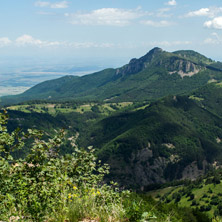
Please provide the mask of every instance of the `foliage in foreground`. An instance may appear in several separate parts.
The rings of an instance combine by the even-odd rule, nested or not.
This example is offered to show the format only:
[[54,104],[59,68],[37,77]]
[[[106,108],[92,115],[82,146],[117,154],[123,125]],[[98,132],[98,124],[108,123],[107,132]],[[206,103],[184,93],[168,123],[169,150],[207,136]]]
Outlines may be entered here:
[[[198,221],[190,209],[180,210],[174,206],[170,206],[159,204],[152,199],[145,199],[135,194],[130,194],[127,191],[121,192],[116,188],[114,183],[107,185],[102,183],[103,176],[108,172],[108,167],[97,162],[92,149],[87,151],[75,149],[73,155],[59,156],[58,151],[64,132],[62,131],[52,139],[47,141],[42,140],[43,133],[36,130],[30,130],[25,134],[17,130],[9,134],[6,127],[8,116],[0,113],[0,216],[0,221],[67,221],[74,222],[81,221],[85,219],[93,219],[96,221],[130,221],[134,222],[159,221],[186,221],[189,216],[189,221]],[[22,149],[25,145],[24,140],[27,138],[32,138],[33,142],[30,149],[32,152],[23,159],[14,160],[10,153],[17,149]]]
[[[58,149],[64,134],[62,131],[56,136],[47,142],[41,139],[43,133],[36,130],[29,130],[27,134],[21,133],[17,130],[9,134],[5,125],[8,119],[6,115],[0,114],[0,150],[1,154],[0,165],[0,219],[8,221],[9,218],[14,217],[22,218],[22,221],[43,221],[47,219],[54,219],[54,221],[62,221],[73,214],[70,210],[73,206],[73,202],[77,203],[80,199],[83,203],[86,198],[87,205],[90,201],[94,208],[104,204],[108,206],[111,202],[113,206],[120,200],[120,196],[118,192],[114,193],[112,189],[105,185],[100,185],[104,174],[108,172],[108,168],[106,165],[102,166],[96,163],[96,159],[93,153],[93,150],[83,151],[76,149],[72,155],[62,156],[58,157]],[[32,137],[33,141],[30,154],[23,159],[15,160],[10,153],[16,149],[22,149],[24,146],[24,139]],[[78,217],[92,216],[78,210]],[[110,208],[106,207],[107,214],[112,215]],[[116,214],[121,214],[119,209]],[[118,208],[121,208],[121,204],[119,204]],[[92,210],[92,206],[87,206]],[[78,207],[82,204],[76,204]]]

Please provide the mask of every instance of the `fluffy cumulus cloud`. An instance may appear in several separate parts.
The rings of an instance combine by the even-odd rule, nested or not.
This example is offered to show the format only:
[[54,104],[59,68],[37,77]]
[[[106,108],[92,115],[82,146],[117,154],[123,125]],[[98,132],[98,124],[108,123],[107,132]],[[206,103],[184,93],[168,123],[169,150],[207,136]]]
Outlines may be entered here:
[[168,5],[173,6],[177,5],[177,4],[176,0],[171,0],[166,3]]
[[130,9],[108,8],[103,8],[94,10],[87,13],[80,12],[74,13],[65,13],[64,15],[68,18],[70,23],[76,25],[89,25],[100,26],[98,25],[107,26],[120,26],[118,27],[126,26],[130,24],[141,24],[156,27],[164,27],[173,25],[173,23],[169,21],[165,20],[159,21],[154,21],[151,19],[147,19],[145,18],[152,17],[160,17],[167,18],[172,16],[172,14],[169,14],[171,8],[163,8],[159,9],[155,12],[151,12],[145,11],[142,10],[140,6],[136,9]]
[[56,9],[61,9],[68,8],[68,2],[66,1],[64,1],[52,3],[44,1],[37,1],[36,3],[35,1],[35,6],[40,7],[48,7]]
[[[202,8],[198,10],[187,13],[185,17],[207,17],[211,19],[209,20],[204,22],[203,26],[207,28],[218,29],[222,29],[222,7],[211,7],[207,8]],[[210,37],[208,40],[204,40],[210,42],[211,42],[212,39]]]
[[173,25],[174,24],[170,22],[165,20],[159,21],[145,20],[140,22],[142,23],[140,24],[148,25],[146,26],[161,27],[165,27]]
[[202,8],[198,10],[189,12],[186,16],[187,17],[192,17],[205,16],[213,18],[214,17],[218,14],[222,12],[222,7],[212,7],[210,8]]
[[70,14],[66,13],[65,16],[70,18],[70,22],[73,24],[90,25],[103,25],[120,26],[124,26],[129,24],[134,20],[143,16],[143,12],[140,11],[140,9],[132,10],[121,9],[115,8],[101,8],[87,13],[83,13],[79,12],[80,13]]
[[210,28],[218,29],[222,29],[222,16],[218,17],[217,17],[211,20],[205,22],[204,25],[205,27]]
[[64,43],[63,42],[55,41],[43,41],[35,38],[29,35],[25,35],[27,34],[23,35],[19,37],[15,40],[15,44],[18,46],[33,46],[42,47],[53,46],[57,46],[64,45]]
[[2,47],[10,45],[12,41],[10,39],[6,37],[1,37],[0,40],[0,47]]
[[39,46],[43,44],[43,43],[41,40],[35,39],[31,36],[29,35],[24,34],[26,35],[21,36],[16,39],[16,44],[20,46],[29,45],[39,45]]

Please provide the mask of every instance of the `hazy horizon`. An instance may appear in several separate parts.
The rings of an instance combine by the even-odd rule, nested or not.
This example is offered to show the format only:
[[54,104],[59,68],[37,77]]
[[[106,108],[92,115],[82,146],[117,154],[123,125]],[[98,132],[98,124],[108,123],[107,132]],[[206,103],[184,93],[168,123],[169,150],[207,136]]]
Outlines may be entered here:
[[[122,0],[107,1],[95,0],[93,4],[90,0],[59,0],[55,1],[51,0],[9,0],[0,3],[1,10],[0,17],[1,21],[0,26],[0,87],[4,85],[3,82],[5,78],[14,80],[13,74],[17,74],[27,72],[28,77],[32,79],[33,72],[45,71],[52,68],[54,72],[64,73],[71,67],[80,68],[83,72],[100,70],[106,68],[116,68],[128,63],[130,59],[141,57],[154,47],[159,47],[166,51],[172,52],[178,50],[194,50],[216,61],[222,61],[222,56],[220,52],[222,51],[222,3],[218,0],[199,0],[195,1],[187,0],[163,0],[152,2],[145,0],[132,1]],[[49,79],[54,76],[45,76],[41,80]],[[94,67],[91,71],[88,67]]]

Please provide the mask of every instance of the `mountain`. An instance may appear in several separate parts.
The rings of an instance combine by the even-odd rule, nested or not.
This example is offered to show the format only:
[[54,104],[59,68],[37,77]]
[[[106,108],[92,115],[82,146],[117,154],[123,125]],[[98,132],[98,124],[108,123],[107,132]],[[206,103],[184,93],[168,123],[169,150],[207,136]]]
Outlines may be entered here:
[[123,185],[143,189],[150,184],[161,183],[178,179],[194,179],[205,172],[213,165],[222,166],[222,113],[221,109],[222,103],[222,90],[221,83],[211,83],[187,95],[179,96],[169,96],[151,103],[146,109],[134,110],[110,116],[96,123],[90,127],[91,131],[87,134],[80,134],[80,137],[91,138],[85,146],[92,146],[96,148],[99,159],[109,163],[111,167],[111,178]]
[[215,62],[196,52],[189,50],[176,51],[172,53],[164,51],[159,48],[154,48],[145,55],[138,59],[132,59],[128,64],[116,69],[106,69],[102,71],[80,77],[74,76],[67,76],[57,79],[44,82],[33,87],[20,95],[3,97],[1,99],[1,104],[17,103],[29,100],[41,99],[46,100],[84,100],[111,101],[115,102],[124,101],[133,101],[154,100],[169,95],[185,93],[198,88],[208,83],[208,81],[215,81],[222,80],[222,66],[220,62]]

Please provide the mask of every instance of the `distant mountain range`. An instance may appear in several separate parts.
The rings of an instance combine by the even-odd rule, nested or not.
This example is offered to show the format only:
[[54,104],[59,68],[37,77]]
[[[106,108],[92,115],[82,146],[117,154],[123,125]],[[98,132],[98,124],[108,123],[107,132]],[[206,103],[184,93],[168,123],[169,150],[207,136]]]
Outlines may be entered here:
[[21,94],[14,96],[1,97],[1,104],[9,104],[38,99],[47,100],[85,100],[110,101],[114,102],[121,101],[134,101],[153,100],[164,96],[185,93],[198,88],[206,84],[211,81],[215,81],[222,80],[222,63],[214,61],[194,51],[188,50],[177,51],[172,53],[164,51],[159,48],[154,48],[141,58],[137,59],[133,59],[126,65],[117,69],[106,69],[102,71],[80,77],[74,76],[66,76],[58,79],[46,81],[33,87]]

